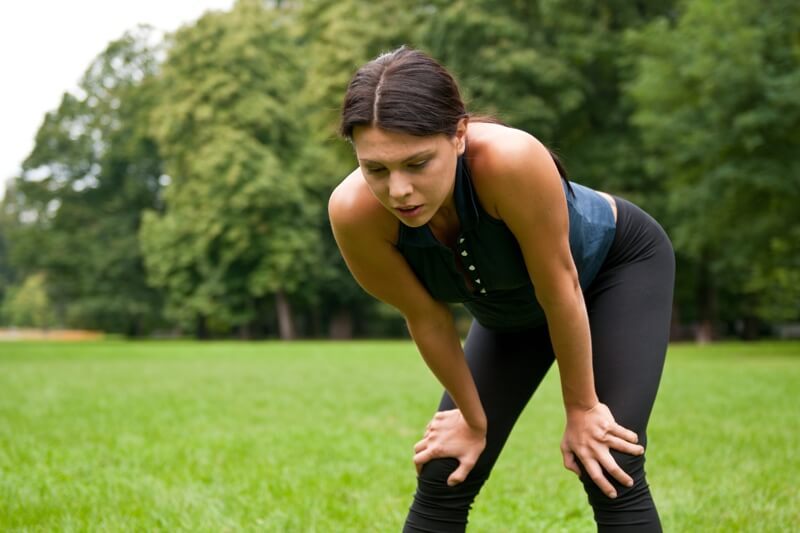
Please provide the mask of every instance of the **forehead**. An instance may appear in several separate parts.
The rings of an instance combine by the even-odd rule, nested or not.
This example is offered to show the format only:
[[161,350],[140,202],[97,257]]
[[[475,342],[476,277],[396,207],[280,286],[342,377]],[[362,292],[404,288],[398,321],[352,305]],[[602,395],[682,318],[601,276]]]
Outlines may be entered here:
[[357,156],[361,160],[367,160],[384,163],[399,163],[418,153],[436,150],[445,139],[443,135],[418,136],[385,130],[374,126],[359,126],[354,129],[353,136],[353,142]]

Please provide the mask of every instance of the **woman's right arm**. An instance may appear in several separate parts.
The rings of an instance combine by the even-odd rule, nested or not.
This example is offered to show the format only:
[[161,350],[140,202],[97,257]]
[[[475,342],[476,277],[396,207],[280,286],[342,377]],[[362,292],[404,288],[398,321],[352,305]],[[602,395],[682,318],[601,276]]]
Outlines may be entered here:
[[373,198],[358,191],[352,184],[343,183],[332,194],[329,203],[329,215],[334,235],[345,262],[356,280],[368,293],[399,310],[405,317],[410,333],[427,365],[450,395],[467,423],[471,428],[485,433],[487,422],[473,379],[465,360],[462,347],[448,306],[444,303],[434,300],[415,275],[392,241],[392,232],[396,232],[398,221]]

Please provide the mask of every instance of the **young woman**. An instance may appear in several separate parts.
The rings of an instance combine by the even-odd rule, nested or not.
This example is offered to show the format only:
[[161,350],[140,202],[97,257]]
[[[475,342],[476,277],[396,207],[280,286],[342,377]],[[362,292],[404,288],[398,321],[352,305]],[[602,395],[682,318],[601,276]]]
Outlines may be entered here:
[[[600,531],[661,531],[643,469],[647,424],[660,379],[668,338],[674,276],[674,254],[666,234],[650,216],[628,201],[569,182],[548,150],[529,133],[469,117],[452,76],[433,59],[418,51],[401,48],[365,64],[352,78],[343,105],[341,133],[353,143],[359,165],[332,193],[328,211],[336,240],[351,273],[367,292],[399,309],[425,362],[446,389],[439,408],[414,450],[419,482],[404,531],[464,531],[470,506],[491,470],[515,422],[554,360],[558,362],[567,425],[561,446],[565,467],[577,473],[584,485]],[[463,302],[474,318],[463,349],[448,306],[451,302]]]

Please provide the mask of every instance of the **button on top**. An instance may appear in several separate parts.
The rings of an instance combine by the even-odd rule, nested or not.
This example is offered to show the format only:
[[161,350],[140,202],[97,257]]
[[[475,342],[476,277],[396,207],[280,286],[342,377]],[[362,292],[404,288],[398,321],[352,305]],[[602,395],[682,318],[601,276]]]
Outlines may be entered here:
[[[482,280],[478,277],[478,273],[474,264],[467,265],[468,272],[472,273],[472,280],[475,285],[480,285]],[[464,248],[465,237],[459,237],[458,242],[459,246],[457,247],[462,257],[468,257],[468,252]],[[488,294],[486,288],[480,288],[479,294],[484,295]]]

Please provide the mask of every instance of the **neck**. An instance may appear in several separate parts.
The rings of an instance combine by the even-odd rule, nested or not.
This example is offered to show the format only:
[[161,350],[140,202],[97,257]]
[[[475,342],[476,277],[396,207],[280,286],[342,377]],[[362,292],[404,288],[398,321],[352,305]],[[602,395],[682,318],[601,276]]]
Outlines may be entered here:
[[454,245],[456,238],[460,231],[460,221],[456,210],[455,203],[452,192],[445,202],[427,224],[437,239],[444,244],[451,247]]

